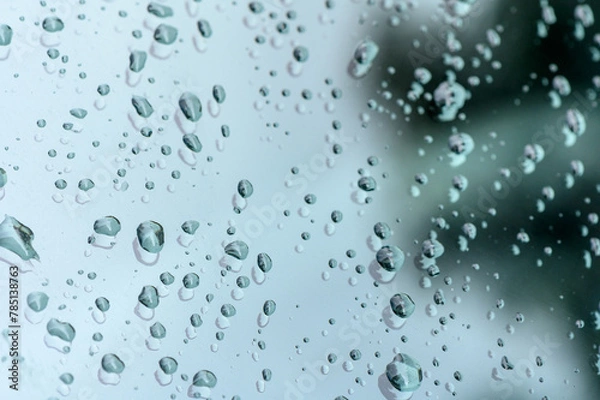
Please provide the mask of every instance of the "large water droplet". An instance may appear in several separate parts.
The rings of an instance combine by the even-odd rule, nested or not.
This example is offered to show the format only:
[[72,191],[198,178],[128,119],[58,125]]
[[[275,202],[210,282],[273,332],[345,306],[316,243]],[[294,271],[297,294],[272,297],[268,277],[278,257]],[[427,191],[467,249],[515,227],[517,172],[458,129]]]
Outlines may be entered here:
[[64,25],[63,21],[59,18],[55,16],[52,16],[45,18],[42,23],[42,28],[46,31],[51,33],[60,31],[64,29]]
[[103,370],[109,373],[114,373],[119,374],[124,371],[125,365],[121,359],[116,355],[112,353],[109,353],[104,355],[101,361],[101,365]]
[[147,118],[153,114],[154,110],[153,108],[146,98],[139,96],[132,96],[132,103],[138,115],[142,117]]
[[249,249],[246,243],[240,240],[238,240],[228,244],[225,248],[225,253],[239,260],[246,260],[249,250]]
[[116,217],[112,216],[106,216],[95,221],[93,228],[96,233],[105,235],[113,237],[117,235],[121,230],[121,226],[120,222]]
[[12,28],[8,25],[4,24],[0,24],[0,46],[6,46],[10,44],[12,40],[13,32]]
[[165,45],[169,45],[173,43],[177,38],[178,34],[178,30],[174,27],[166,24],[161,24],[154,30],[154,38],[157,42]]
[[48,295],[43,292],[31,292],[27,297],[27,304],[32,310],[36,312],[40,312],[44,310],[47,306],[49,298]]
[[193,385],[199,387],[203,387],[214,388],[217,383],[217,379],[213,372],[206,370],[201,370],[194,375],[193,380]]
[[181,96],[179,100],[179,106],[182,112],[187,119],[193,122],[197,121],[201,118],[202,114],[202,105],[200,101],[197,96],[190,92],[184,92]]
[[31,229],[21,223],[13,217],[6,215],[4,220],[0,225],[0,246],[18,255],[24,261],[31,259],[39,260],[39,256],[30,243],[34,240],[34,234]]
[[402,392],[413,392],[419,388],[423,378],[422,369],[415,359],[405,354],[401,353],[396,355],[391,363],[386,366],[386,375],[393,387]]
[[138,226],[137,231],[137,238],[140,245],[143,249],[150,253],[158,253],[162,250],[164,243],[164,231],[162,226],[158,223],[154,221],[145,221]]
[[159,304],[159,299],[158,292],[155,286],[147,285],[142,288],[142,289],[138,297],[138,301],[146,307],[151,309],[155,309]]
[[48,333],[53,336],[57,337],[67,342],[71,342],[75,339],[76,332],[74,328],[70,323],[66,322],[62,322],[54,318],[52,318],[47,324],[46,328]]
[[392,245],[393,246],[384,246],[378,251],[376,255],[376,259],[380,266],[384,269],[391,272],[398,271],[402,267],[405,260],[404,254],[402,250],[396,246]]

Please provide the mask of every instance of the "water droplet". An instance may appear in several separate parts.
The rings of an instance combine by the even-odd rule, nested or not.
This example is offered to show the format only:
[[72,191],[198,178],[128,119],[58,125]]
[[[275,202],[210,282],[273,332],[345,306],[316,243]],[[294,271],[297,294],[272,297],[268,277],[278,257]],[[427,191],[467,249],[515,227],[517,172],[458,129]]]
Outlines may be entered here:
[[113,216],[106,216],[95,221],[93,229],[96,233],[113,237],[119,233],[121,229],[121,225],[119,220]]
[[[224,249],[225,253],[239,260],[246,260],[249,250],[247,244],[241,240],[237,240],[228,244]],[[260,267],[260,262],[259,265]]]
[[269,316],[273,315],[276,309],[276,303],[272,300],[268,300],[264,303],[263,307],[263,311],[265,315]]
[[421,367],[413,358],[405,354],[401,353],[396,355],[391,363],[386,366],[386,376],[393,387],[402,392],[414,392],[419,388],[423,379],[423,375]]
[[154,111],[153,107],[151,105],[146,98],[139,96],[133,96],[131,101],[138,115],[144,118],[150,117]]
[[57,337],[69,343],[73,341],[76,335],[75,329],[70,323],[66,322],[62,322],[52,317],[47,324],[46,328],[48,333],[53,336]]
[[114,373],[119,374],[124,371],[125,365],[121,359],[116,355],[112,353],[108,353],[103,356],[101,361],[101,365],[103,370],[109,373]]
[[165,24],[161,24],[155,29],[153,37],[159,44],[169,45],[176,41],[178,35],[178,31],[175,27]]
[[22,260],[26,261],[32,259],[39,260],[39,256],[32,246],[31,242],[34,240],[34,234],[32,230],[11,216],[6,215],[4,220],[0,225],[0,246],[18,255]]
[[199,387],[203,387],[214,388],[217,383],[217,379],[213,372],[206,370],[201,370],[194,375],[193,380],[193,385]]
[[8,25],[4,24],[0,24],[0,46],[7,46],[11,43],[13,34],[13,32],[12,28]]
[[159,365],[161,369],[165,374],[170,375],[174,374],[177,370],[178,368],[178,364],[176,360],[174,358],[170,357],[164,357],[159,360]]
[[48,295],[43,292],[31,292],[27,297],[27,304],[32,310],[36,312],[40,312],[44,310],[47,306],[49,298]]
[[402,318],[407,318],[411,316],[414,312],[415,308],[415,303],[409,295],[405,293],[398,293],[391,297],[390,302],[391,308],[395,315]]
[[396,246],[392,245],[393,246],[384,246],[378,251],[376,255],[376,259],[380,266],[384,269],[388,271],[393,272],[400,270],[404,263],[405,259],[404,253],[401,249]]
[[237,190],[241,197],[244,198],[249,198],[253,193],[253,186],[250,181],[244,179],[240,181],[239,182],[237,186]]
[[212,28],[210,24],[207,20],[202,19],[197,22],[197,26],[200,33],[204,38],[210,38],[212,35]]
[[148,4],[147,10],[149,13],[154,15],[160,18],[165,18],[173,16],[173,11],[171,7],[154,2],[152,2]]
[[142,288],[142,289],[138,297],[138,301],[146,307],[150,309],[155,309],[159,304],[159,299],[158,292],[155,286],[147,285]]
[[138,226],[137,231],[137,238],[140,245],[143,249],[150,253],[157,253],[161,251],[163,247],[164,243],[164,234],[163,227],[158,223],[154,221],[145,221]]
[[202,114],[202,105],[200,101],[197,96],[190,92],[184,92],[181,96],[178,103],[181,110],[184,115],[189,121],[196,122],[201,118]]
[[52,16],[45,18],[42,23],[42,28],[46,31],[51,33],[61,31],[64,29],[64,25],[63,21],[59,18],[55,16]]
[[135,50],[130,53],[129,60],[129,69],[134,72],[138,72],[142,71],[145,66],[147,59],[147,54],[145,51]]

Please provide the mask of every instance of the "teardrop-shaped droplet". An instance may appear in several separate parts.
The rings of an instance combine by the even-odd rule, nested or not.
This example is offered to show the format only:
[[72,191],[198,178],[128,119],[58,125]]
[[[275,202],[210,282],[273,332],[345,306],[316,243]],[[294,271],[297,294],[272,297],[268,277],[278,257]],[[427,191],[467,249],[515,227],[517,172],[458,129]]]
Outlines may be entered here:
[[272,260],[268,254],[266,253],[259,253],[257,257],[257,263],[259,268],[262,272],[266,273],[270,271],[272,267]]
[[200,33],[204,38],[208,38],[212,36],[212,29],[210,23],[206,20],[202,19],[197,22],[197,26]]
[[241,197],[244,198],[249,198],[253,193],[253,186],[251,182],[245,179],[243,179],[238,183],[237,190]]
[[197,135],[193,134],[187,134],[182,137],[183,142],[189,150],[194,151],[192,152],[199,153],[202,149],[203,147]]
[[182,112],[187,119],[193,122],[198,121],[202,116],[202,105],[200,101],[197,96],[190,92],[186,92],[181,95],[179,102],[179,106]]
[[138,301],[142,304],[148,308],[153,309],[159,306],[159,299],[158,292],[155,286],[147,285],[142,288],[142,290],[138,297]]
[[132,96],[132,103],[138,115],[142,117],[147,118],[154,112],[153,108],[146,98],[139,96]]
[[266,300],[263,306],[263,311],[265,315],[269,316],[273,315],[276,309],[276,305],[275,301],[271,300]]
[[415,308],[415,303],[409,295],[405,293],[398,293],[393,296],[390,300],[390,304],[391,308],[395,315],[402,318],[407,318],[411,316],[414,312]]

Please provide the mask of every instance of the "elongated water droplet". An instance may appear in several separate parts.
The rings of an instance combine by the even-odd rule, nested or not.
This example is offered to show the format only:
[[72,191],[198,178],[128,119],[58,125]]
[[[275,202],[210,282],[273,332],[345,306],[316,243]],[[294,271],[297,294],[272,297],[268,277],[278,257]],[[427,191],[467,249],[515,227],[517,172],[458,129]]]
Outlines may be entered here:
[[202,105],[200,101],[197,96],[190,92],[186,92],[181,95],[179,102],[179,106],[182,112],[187,119],[193,122],[198,121],[202,116]]
[[154,110],[153,108],[146,98],[139,96],[132,96],[132,103],[138,115],[142,117],[147,118],[153,114]]
[[0,46],[6,46],[10,44],[12,40],[13,32],[12,28],[8,25],[4,24],[0,24]]
[[119,220],[113,216],[106,216],[95,221],[93,229],[97,234],[101,234],[113,237],[119,233],[121,229],[121,225]]
[[140,72],[145,66],[147,59],[147,54],[145,51],[135,50],[130,53],[129,60],[129,69],[134,72]]
[[276,303],[272,300],[266,300],[263,306],[263,311],[265,315],[269,316],[273,315],[276,309]]
[[257,257],[257,263],[259,268],[262,272],[266,273],[270,271],[272,267],[272,260],[268,254],[266,253],[259,253]]
[[202,19],[197,22],[197,26],[200,33],[204,38],[208,38],[212,36],[212,29],[210,23],[206,20]]
[[251,182],[245,179],[244,179],[239,182],[237,186],[237,190],[241,197],[244,198],[249,198],[253,193],[253,186]]
[[2,188],[6,185],[7,181],[7,175],[6,171],[2,168],[0,168],[0,188]]
[[151,14],[156,16],[160,18],[166,18],[172,16],[173,16],[173,12],[172,8],[155,2],[151,2],[147,7],[147,11]]
[[76,332],[74,328],[70,323],[66,322],[62,322],[52,317],[47,324],[46,328],[48,333],[53,336],[57,337],[67,342],[72,342],[76,336]]
[[202,149],[203,147],[197,135],[193,134],[187,134],[182,137],[183,142],[189,150],[194,151],[192,152],[199,153]]
[[395,315],[402,318],[406,318],[410,317],[413,313],[415,309],[415,303],[409,295],[405,293],[398,293],[393,296],[390,300],[390,304],[391,308]]
[[212,90],[213,98],[214,98],[216,102],[220,104],[224,102],[226,98],[226,93],[224,88],[220,85],[214,85]]

